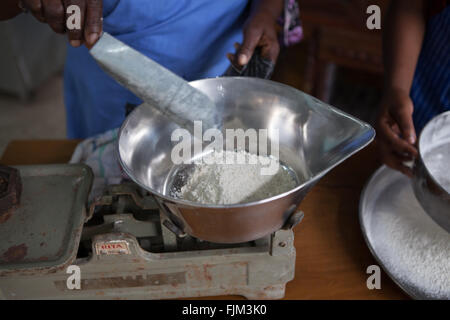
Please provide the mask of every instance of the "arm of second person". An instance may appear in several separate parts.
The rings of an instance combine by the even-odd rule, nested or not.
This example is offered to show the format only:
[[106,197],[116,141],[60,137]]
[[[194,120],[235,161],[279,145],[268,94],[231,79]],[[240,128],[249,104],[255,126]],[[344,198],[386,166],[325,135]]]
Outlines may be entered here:
[[402,163],[417,156],[417,151],[414,146],[416,139],[416,134],[413,123],[412,115],[414,107],[409,95],[425,31],[425,20],[422,0],[397,0],[392,2],[388,15],[386,27],[384,31],[383,44],[385,71],[385,89],[377,124],[377,129],[382,160],[389,166],[411,176],[411,170]]
[[386,69],[386,83],[387,89],[391,88],[401,90],[409,93],[422,44],[425,30],[425,21],[423,13],[423,0],[397,0],[393,2],[388,14],[387,25],[383,35],[384,43],[383,49],[384,61]]

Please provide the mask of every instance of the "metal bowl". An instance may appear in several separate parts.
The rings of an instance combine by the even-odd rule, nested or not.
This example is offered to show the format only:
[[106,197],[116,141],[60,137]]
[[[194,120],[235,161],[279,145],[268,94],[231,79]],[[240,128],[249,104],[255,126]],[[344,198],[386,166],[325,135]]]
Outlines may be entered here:
[[[438,224],[448,232],[450,232],[450,194],[446,188],[442,184],[443,179],[449,180],[450,174],[450,111],[441,114],[432,119],[424,128],[421,133],[418,142],[419,156],[416,160],[414,166],[413,189],[416,197],[427,214]],[[438,161],[442,164],[439,168],[431,163],[437,158],[435,157],[442,157]]]
[[269,139],[272,129],[278,129],[280,142],[279,151],[280,161],[292,170],[299,182],[296,188],[282,194],[256,202],[230,205],[205,205],[178,199],[170,195],[169,190],[170,180],[173,175],[174,165],[171,159],[172,149],[175,143],[171,141],[171,133],[179,127],[149,105],[144,104],[135,109],[124,122],[119,133],[118,146],[119,157],[124,170],[135,182],[153,194],[162,209],[176,228],[196,238],[218,243],[235,243],[255,240],[278,230],[283,227],[312,186],[331,169],[368,144],[375,136],[374,130],[368,125],[298,90],[272,81],[253,78],[218,78],[195,81],[190,84],[206,94],[215,102],[217,115],[222,121],[223,128],[262,129],[269,129]]

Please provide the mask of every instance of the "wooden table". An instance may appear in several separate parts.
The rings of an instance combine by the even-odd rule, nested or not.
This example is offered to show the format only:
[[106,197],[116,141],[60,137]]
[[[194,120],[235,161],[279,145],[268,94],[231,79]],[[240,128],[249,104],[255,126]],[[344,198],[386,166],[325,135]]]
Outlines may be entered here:
[[[380,164],[377,160],[373,144],[333,170],[320,181],[307,196],[300,207],[305,212],[305,218],[295,229],[295,246],[297,251],[295,279],[287,284],[286,299],[404,299],[408,298],[390,279],[386,274],[382,273],[380,290],[369,290],[365,284],[369,275],[366,272],[367,267],[376,263],[366,245],[360,230],[358,215],[358,206],[360,193],[366,181]],[[61,140],[51,141],[14,141],[9,145],[0,161],[1,164],[10,165],[61,163],[68,161],[78,141]],[[231,297],[215,297],[214,299],[229,298]]]

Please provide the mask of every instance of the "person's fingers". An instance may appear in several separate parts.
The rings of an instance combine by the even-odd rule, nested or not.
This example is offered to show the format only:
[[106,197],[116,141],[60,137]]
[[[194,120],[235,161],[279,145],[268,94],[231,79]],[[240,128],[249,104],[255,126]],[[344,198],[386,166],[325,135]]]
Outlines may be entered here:
[[246,65],[250,60],[253,54],[255,49],[257,46],[262,34],[262,29],[248,28],[244,33],[244,38],[243,43],[239,49],[237,56],[238,57],[237,62],[240,66]]
[[45,22],[45,19],[43,13],[43,6],[41,0],[24,0],[23,3],[24,7],[30,11],[36,19],[37,19],[41,22]]
[[65,12],[62,0],[42,0],[44,17],[47,22],[54,32],[59,33],[65,33]]
[[86,0],[86,10],[85,31],[84,29],[86,44],[89,47],[93,46],[99,38],[101,34],[102,30],[102,25],[103,21],[102,16],[103,7],[102,0]]
[[263,58],[270,60],[274,63],[277,61],[280,50],[279,41],[275,38],[264,34],[262,37],[261,42],[261,54]]
[[388,154],[393,157],[400,162],[408,162],[414,160],[414,157],[407,153],[401,153],[394,149],[391,144],[387,141],[379,137],[377,137],[377,142],[379,154],[381,154],[381,156]]
[[405,162],[409,162],[414,160],[415,158],[413,157],[409,154],[401,154],[397,152],[394,150],[392,150],[393,155],[394,155],[397,160],[403,163]]
[[234,63],[235,59],[235,55],[230,53],[227,53],[226,55],[228,59],[231,63]]
[[403,164],[405,161],[400,158],[396,155],[388,150],[385,150],[382,155],[382,161],[389,167],[393,169],[401,172],[409,177],[412,177],[413,175],[412,169],[408,167]]
[[239,52],[241,45],[240,43],[236,42],[235,42],[233,46],[234,46],[235,50],[235,54],[229,53],[226,54],[226,56],[230,62],[234,67],[239,67],[239,66],[236,59],[237,55]]
[[382,120],[379,123],[379,131],[380,139],[382,139],[386,142],[390,144],[391,148],[397,152],[397,153],[401,154],[405,153],[410,155],[413,157],[417,157],[418,153],[416,148],[398,135],[393,131],[391,127],[386,121]]
[[392,113],[391,115],[398,125],[403,136],[405,140],[407,140],[410,144],[414,144],[416,141],[416,134],[414,126],[413,121],[412,115],[413,109],[412,101],[410,99],[401,102],[404,105],[392,109]]
[[399,171],[405,175],[411,178],[413,177],[413,173],[412,169],[406,166],[401,163],[395,162],[393,162],[393,163],[390,167],[398,171]]
[[[65,11],[66,10],[70,9],[71,6],[76,5],[80,10],[80,25],[72,29],[71,28],[67,28],[69,43],[74,47],[78,47],[82,45],[84,36],[83,29],[85,18],[85,11],[86,7],[85,4],[85,0],[64,0]],[[75,14],[69,12],[65,19],[71,19],[71,14]]]
[[406,166],[399,162],[395,161],[391,160],[393,161],[385,161],[386,165],[391,168],[398,171],[411,178],[413,177],[413,174],[412,169]]

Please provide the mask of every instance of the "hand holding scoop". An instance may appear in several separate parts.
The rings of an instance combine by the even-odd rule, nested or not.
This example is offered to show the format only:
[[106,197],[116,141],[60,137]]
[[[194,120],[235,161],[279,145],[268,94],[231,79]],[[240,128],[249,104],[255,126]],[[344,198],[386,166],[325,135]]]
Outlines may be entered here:
[[152,60],[105,32],[89,52],[106,73],[141,99],[160,111],[180,126],[193,132],[193,121],[201,120],[205,129],[217,127],[219,123],[215,118],[214,113],[215,104],[209,97],[192,86],[186,81]]

